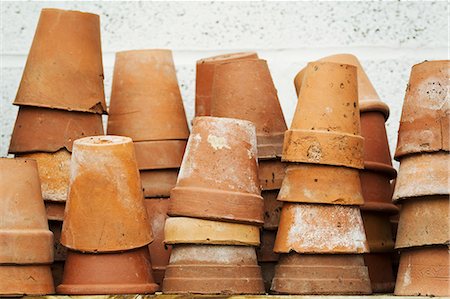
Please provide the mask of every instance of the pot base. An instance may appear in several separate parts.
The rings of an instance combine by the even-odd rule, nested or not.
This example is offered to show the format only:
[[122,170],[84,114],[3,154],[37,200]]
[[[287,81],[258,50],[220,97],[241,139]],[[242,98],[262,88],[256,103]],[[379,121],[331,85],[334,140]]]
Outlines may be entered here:
[[9,296],[36,295],[54,294],[54,287],[51,269],[50,270],[50,265],[0,265],[0,296],[8,295]]

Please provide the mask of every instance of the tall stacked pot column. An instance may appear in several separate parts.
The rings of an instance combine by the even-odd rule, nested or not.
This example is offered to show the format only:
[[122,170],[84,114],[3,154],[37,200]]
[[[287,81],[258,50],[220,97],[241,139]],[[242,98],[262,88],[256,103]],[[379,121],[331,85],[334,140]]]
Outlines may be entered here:
[[428,61],[413,66],[411,72],[402,111],[395,157],[400,163],[399,172],[395,187],[393,199],[402,205],[399,221],[395,247],[400,251],[400,263],[394,294],[399,295],[450,296],[450,267],[449,262],[450,258],[449,243],[450,230],[449,217],[449,199],[450,189],[449,180],[450,150],[449,137],[450,104],[449,95],[449,84],[450,60],[442,61]]
[[179,169],[185,149],[189,131],[171,52],[170,50],[134,50],[117,53],[115,63],[107,132],[109,134],[129,136],[133,139],[146,205],[152,225],[155,240],[150,246],[150,251],[156,282],[161,283],[164,276],[164,271],[170,255],[170,248],[163,244],[164,235],[164,222],[167,216],[168,200],[171,190],[175,185]]
[[364,265],[362,253],[369,252],[359,206],[364,203],[358,171],[363,168],[363,139],[360,135],[360,129],[356,66],[326,62],[311,62],[301,73],[298,102],[291,128],[285,133],[282,160],[290,162],[277,199],[284,202],[274,248],[274,251],[281,254],[272,284],[272,290],[278,293],[293,294],[363,294],[372,293],[367,269]]

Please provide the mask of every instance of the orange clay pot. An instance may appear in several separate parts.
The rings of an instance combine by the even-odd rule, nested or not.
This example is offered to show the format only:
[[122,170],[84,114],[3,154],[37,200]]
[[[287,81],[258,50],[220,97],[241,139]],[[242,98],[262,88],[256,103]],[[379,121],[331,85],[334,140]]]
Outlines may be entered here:
[[189,135],[188,127],[171,52],[170,50],[157,50],[138,50],[118,52],[116,56],[109,113],[107,134],[129,136],[135,141],[171,140],[178,139],[187,139]]
[[361,253],[368,252],[368,246],[364,232],[364,228],[359,208],[351,206],[310,204],[285,203],[282,210],[280,218],[280,222],[274,247],[274,252],[279,253],[288,253],[292,251],[299,253],[329,253],[333,254],[346,253]]
[[370,294],[371,290],[367,267],[365,267],[362,255],[314,255],[292,253],[280,255],[280,260],[276,268],[271,290],[280,294],[312,294],[316,295],[329,294],[347,295],[366,294]]
[[273,252],[273,249],[277,231],[263,229],[262,231],[261,229],[261,244],[259,248],[257,250],[257,254],[258,262],[277,262],[279,258],[279,254]]
[[234,119],[210,117],[199,117],[194,120],[193,126],[181,167],[176,187],[171,192],[171,203],[169,209],[169,216],[182,216],[255,224],[263,224],[264,203],[260,193],[258,171],[255,127],[251,122]]
[[394,247],[394,240],[389,219],[389,215],[384,213],[374,212],[370,212],[362,211],[362,217],[367,240],[369,247],[371,253],[376,252],[389,252],[393,251]]
[[283,203],[277,200],[278,190],[272,190],[268,191],[263,191],[262,196],[264,199],[264,223],[263,228],[266,230],[277,230],[279,222],[280,216],[281,211]]
[[19,297],[23,295],[41,295],[52,294],[55,292],[50,265],[0,265],[0,296],[11,297],[9,296]]
[[104,94],[102,56],[101,49],[99,16],[94,14],[56,9],[43,9],[41,13],[24,71],[14,104],[50,108],[56,108],[64,110],[89,112],[102,114],[107,112]]
[[273,84],[269,69],[266,61],[258,59],[250,60],[236,60],[216,65],[214,72],[214,78],[212,87],[211,106],[211,116],[220,117],[227,117],[247,120],[253,122],[256,128],[258,143],[258,155],[259,159],[270,159],[281,156],[284,132],[287,130],[286,124],[277,95],[277,92]]
[[281,188],[282,182],[284,178],[286,169],[287,167],[287,163],[282,163],[280,159],[272,159],[268,160],[259,160],[258,162],[259,166],[258,171],[258,176],[260,181],[261,189],[264,190],[277,190]]
[[57,287],[57,293],[62,294],[85,295],[110,294],[125,294],[140,293],[142,294],[153,293],[158,289],[158,285],[154,282],[151,269],[150,257],[147,246],[135,249],[116,253],[81,253],[74,251],[69,251],[66,260],[62,284]]
[[71,174],[68,199],[66,206],[61,243],[68,248],[85,252],[107,252],[125,250],[141,247],[149,244],[153,240],[147,214],[144,204],[133,144],[131,138],[118,136],[96,136],[79,139],[74,142],[71,165]]
[[163,140],[159,141],[150,141],[134,142],[135,151],[139,170],[166,169],[179,168],[181,164],[187,141],[185,140]]
[[402,251],[400,259],[400,262],[394,294],[406,296],[450,296],[450,290],[449,286],[450,282],[450,252],[448,246],[438,246],[436,247],[423,247]]
[[361,206],[361,210],[367,211],[380,212],[391,214],[396,214],[399,210],[392,202],[392,191],[391,178],[396,176],[396,171],[392,168],[388,168],[380,164],[378,168],[373,168],[378,170],[365,169],[360,171],[360,175],[362,191],[363,196],[365,201],[363,206]]
[[196,75],[195,116],[211,116],[211,98],[213,82],[216,65],[226,62],[235,60],[258,59],[258,55],[253,52],[243,52],[239,53],[234,53],[215,56],[203,59],[197,61],[196,66]]
[[278,196],[278,200],[287,202],[336,204],[347,205],[362,205],[364,201],[362,193],[360,179],[358,170],[352,168],[313,164],[293,163],[287,167],[284,180]]
[[448,78],[450,70],[450,60],[443,60],[439,61],[427,61],[417,64],[412,67],[409,83],[407,87],[400,123],[397,146],[395,157],[399,161],[404,155],[416,153],[443,151],[450,151],[450,145],[449,139],[450,115],[450,103],[448,85]]
[[177,179],[179,169],[176,168],[172,169],[167,169],[145,170],[140,170],[140,176],[144,197],[148,198],[169,197],[171,190],[175,187]]
[[253,247],[239,246],[197,245],[178,245],[173,248],[170,260],[163,283],[163,293],[176,294],[264,294],[264,286],[260,268],[257,264],[255,250]]
[[[392,164],[392,160],[391,158],[385,125],[385,115],[377,111],[363,111],[362,107],[368,105],[360,104],[361,112],[360,119],[361,117],[361,132],[364,139],[364,155],[365,167],[370,169],[373,164],[377,165],[381,165],[391,169],[393,169]],[[367,109],[372,109],[369,107],[363,107]]]
[[375,293],[391,293],[394,291],[395,281],[394,274],[392,268],[392,260],[391,253],[368,253],[364,255],[364,262],[368,269],[371,285],[372,291]]

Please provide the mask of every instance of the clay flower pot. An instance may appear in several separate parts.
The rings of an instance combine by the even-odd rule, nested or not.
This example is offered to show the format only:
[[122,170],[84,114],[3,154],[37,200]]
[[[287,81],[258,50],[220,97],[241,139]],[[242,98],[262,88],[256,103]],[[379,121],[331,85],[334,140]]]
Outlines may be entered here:
[[100,33],[99,15],[74,11],[68,11],[56,9],[42,9],[31,48],[27,60],[22,79],[14,103],[16,105],[22,105],[60,109],[64,110],[89,112],[102,114],[106,112],[106,106],[103,85],[103,72]]
[[283,161],[344,166],[361,169],[363,168],[363,139],[360,135],[360,123],[357,87],[356,67],[349,65],[324,62],[313,62],[308,64],[304,72],[296,110],[290,129],[285,134],[283,152]]
[[367,240],[369,246],[370,252],[391,252],[394,248],[394,239],[393,237],[389,219],[389,214],[367,211],[362,211],[362,217]]
[[428,152],[434,152],[443,150],[448,152],[450,148],[449,136],[450,118],[450,108],[448,92],[448,76],[450,69],[450,60],[443,60],[439,61],[427,61],[417,64],[412,67],[410,78],[406,92],[399,129],[397,146],[395,157],[398,161],[402,157],[408,154]]
[[355,294],[371,294],[371,288],[367,268],[364,264],[363,255],[329,255],[327,254],[315,255],[291,253],[281,255],[280,260],[276,268],[271,290],[280,294],[312,294],[316,295],[329,294],[348,295]]
[[288,253],[292,251],[299,253],[330,253],[334,254],[345,253],[361,253],[368,252],[368,247],[360,212],[358,207],[337,205],[305,204],[289,203],[285,203],[281,212],[280,221],[274,248],[274,252],[279,253]]
[[276,231],[272,230],[265,230],[265,229],[261,231],[261,244],[260,246],[257,250],[257,254],[258,262],[277,262],[279,258],[279,254],[275,253],[274,253],[273,249],[275,241],[276,235]]
[[269,160],[259,160],[258,163],[259,168],[258,175],[260,182],[261,188],[264,192],[264,190],[278,190],[281,188],[282,182],[285,176],[285,172],[287,167],[287,163],[282,163],[280,159],[271,159]]
[[379,171],[366,169],[360,171],[360,176],[362,192],[364,200],[364,205],[361,206],[361,210],[367,211],[380,212],[391,214],[396,214],[399,210],[392,202],[393,189],[391,183],[392,176],[396,176],[396,171],[392,167],[392,172],[386,172],[382,170]]
[[280,216],[281,211],[283,203],[277,200],[278,190],[272,190],[268,191],[263,191],[262,196],[264,199],[264,223],[263,228],[266,230],[277,230],[279,222]]
[[368,109],[376,109],[368,107],[360,102],[360,108],[361,134],[364,138],[364,154],[365,168],[370,169],[383,167],[388,168],[384,171],[393,171],[392,162],[387,135],[385,127],[385,114],[381,113],[377,110],[373,111],[364,111],[363,108]]
[[211,98],[213,82],[215,70],[216,65],[226,62],[235,60],[258,59],[257,53],[251,52],[242,52],[238,53],[234,53],[215,56],[199,60],[196,64],[196,75],[195,116],[211,116]]
[[62,233],[61,243],[68,248],[85,252],[107,252],[125,250],[141,247],[149,244],[153,240],[147,214],[144,204],[133,144],[131,138],[118,136],[96,136],[79,139],[74,142],[72,155],[70,183]]
[[66,260],[62,284],[57,287],[57,293],[64,294],[85,295],[108,294],[154,293],[158,289],[158,285],[154,282],[151,269],[150,255],[147,246],[123,252],[109,253],[82,253],[74,251],[69,251]]
[[176,186],[171,192],[171,201],[169,209],[169,216],[183,216],[216,220],[222,220],[252,224],[263,224],[264,203],[260,193],[258,174],[256,139],[255,126],[250,122],[242,120],[211,117],[199,117],[194,119],[192,133],[189,138],[185,155],[181,167]]
[[11,265],[0,265],[0,296],[10,297],[9,296],[19,297],[25,294],[30,295],[39,295],[54,294],[54,287],[51,269],[50,270],[50,265]]
[[64,218],[65,204],[65,200],[64,202],[52,201],[45,201],[45,205],[47,217],[48,220],[57,221],[63,222]]
[[450,252],[448,246],[440,246],[436,247],[421,247],[401,252],[400,262],[394,294],[406,296],[450,296],[450,291],[449,287],[450,281]]
[[163,293],[176,294],[258,294],[264,293],[264,287],[260,268],[257,264],[255,249],[253,247],[239,246],[199,245],[178,245],[173,247],[169,265],[168,265],[163,283]]
[[140,170],[140,176],[144,197],[148,198],[169,197],[171,190],[175,187],[177,180],[179,169],[158,169],[154,170]]
[[395,281],[394,274],[392,268],[392,260],[391,253],[368,253],[364,255],[364,262],[368,269],[372,291],[375,293],[391,293],[394,291]]

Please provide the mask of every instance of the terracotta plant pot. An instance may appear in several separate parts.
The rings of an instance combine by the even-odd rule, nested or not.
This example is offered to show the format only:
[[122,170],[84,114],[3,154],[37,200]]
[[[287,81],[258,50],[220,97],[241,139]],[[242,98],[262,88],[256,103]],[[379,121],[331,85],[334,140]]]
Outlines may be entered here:
[[308,64],[303,77],[297,106],[290,130],[286,131],[284,140],[283,155],[283,161],[344,166],[363,169],[363,139],[360,135],[360,124],[357,85],[356,68],[350,65],[321,62],[313,62]]
[[150,141],[134,142],[135,151],[139,170],[169,169],[176,168],[180,168],[187,141],[185,140],[162,140],[160,141]]
[[334,254],[345,253],[361,253],[368,252],[368,246],[366,238],[359,208],[352,206],[309,204],[285,203],[281,212],[280,221],[274,248],[274,252],[281,253],[287,253],[294,251],[301,253],[330,253]]
[[[364,138],[364,154],[365,168],[370,168],[374,163],[376,168],[379,164],[392,169],[392,162],[387,135],[385,127],[385,115],[379,111],[375,110],[378,107],[370,107],[369,105],[360,103],[360,108],[361,134]],[[363,112],[363,106],[367,110]]]
[[177,79],[171,51],[154,49],[152,50],[137,50],[120,52],[116,53],[111,98],[108,121],[107,134],[129,136],[135,141],[171,140],[188,139],[189,131]]
[[392,171],[391,171],[383,166],[377,170],[364,169],[360,171],[360,175],[363,198],[364,198],[364,204],[360,209],[366,211],[381,212],[389,214],[396,214],[399,210],[392,202],[392,189],[391,180],[393,176],[396,176],[396,171],[392,167]]
[[264,199],[264,223],[263,228],[266,230],[277,230],[279,222],[280,216],[281,211],[283,203],[277,200],[278,190],[273,190],[269,191],[262,191],[262,195]]
[[199,60],[196,64],[196,75],[195,116],[211,116],[211,98],[213,82],[215,70],[216,65],[226,62],[235,60],[258,59],[257,53],[251,52],[243,52],[239,53],[235,53],[220,55]]
[[103,72],[100,33],[99,15],[74,11],[68,11],[56,9],[43,9],[41,13],[24,71],[14,104],[50,108],[55,108],[64,110],[89,112],[102,114],[106,112],[106,106],[103,85]]
[[64,294],[85,295],[108,294],[129,294],[140,293],[142,294],[153,293],[158,289],[158,285],[154,282],[151,269],[150,255],[147,246],[123,252],[109,253],[82,253],[74,251],[69,251],[67,257],[62,284],[57,287],[57,293]]
[[449,287],[450,281],[450,252],[448,246],[440,246],[436,247],[421,247],[409,250],[406,250],[401,253],[399,269],[394,294],[406,296],[450,296],[450,291]]
[[398,249],[403,248],[431,245],[450,244],[450,208],[448,196],[429,196],[425,198],[420,198],[410,199],[403,204],[398,225],[398,229],[395,247]]
[[448,92],[448,74],[450,71],[450,60],[443,60],[439,61],[427,61],[417,64],[412,67],[410,78],[406,92],[399,129],[397,146],[395,157],[398,160],[407,154],[442,151],[443,150],[448,152],[450,148],[449,136],[450,118],[450,108]]
[[236,223],[231,223],[184,217],[171,217],[166,220],[164,231],[165,239],[165,244],[205,244],[228,245],[236,245],[259,246],[260,242],[259,228],[255,226]]
[[169,264],[167,268],[163,284],[163,293],[178,294],[260,294],[264,293],[264,286],[260,268],[257,264],[255,249],[253,247],[241,246],[196,245],[178,245],[173,248]]
[[287,163],[282,163],[280,159],[271,159],[269,160],[259,160],[258,163],[259,169],[258,176],[260,181],[261,189],[264,190],[277,190],[281,188],[282,182],[284,178],[286,169],[287,167]]
[[262,230],[261,233],[261,244],[259,248],[257,250],[257,254],[258,262],[277,262],[279,258],[279,254],[273,252],[273,249],[275,241],[276,235],[276,231],[270,230]]
[[267,293],[271,293],[271,290],[270,290],[272,283],[273,278],[275,274],[275,268],[277,264],[277,262],[259,262],[259,264],[261,268],[265,291]]
[[362,217],[367,240],[371,254],[373,252],[381,253],[379,252],[391,252],[394,248],[394,239],[393,237],[388,214],[383,213],[366,211],[362,211]]
[[193,121],[193,126],[181,167],[176,187],[171,192],[171,203],[169,209],[169,216],[183,216],[216,220],[222,220],[252,224],[263,224],[264,203],[260,193],[258,174],[256,139],[255,128],[253,124],[247,121],[234,119],[210,117],[198,117]]
[[60,221],[62,225],[62,223],[63,219],[64,221],[65,202],[59,201],[45,201],[45,205],[47,217],[48,220]]
[[173,168],[175,169],[167,169],[145,170],[140,170],[140,176],[144,197],[148,198],[169,197],[171,190],[175,187],[177,180],[179,169]]
[[118,136],[96,136],[79,139],[74,142],[71,165],[71,173],[68,199],[66,206],[61,243],[68,248],[85,252],[108,252],[132,249],[148,245],[153,240],[147,214],[144,204],[133,144],[131,138]]
[[28,295],[39,295],[54,294],[54,287],[51,269],[50,270],[50,265],[14,265],[0,265],[0,296],[10,296],[19,297],[25,294]]
[[391,293],[394,291],[395,281],[394,274],[392,270],[392,260],[391,253],[369,253],[364,255],[364,262],[368,269],[371,285],[372,291],[375,293]]
[[354,294],[371,294],[371,288],[367,268],[364,264],[363,255],[314,255],[291,253],[281,255],[280,260],[276,268],[271,290],[280,294],[312,294],[316,295],[329,294],[349,295]]

